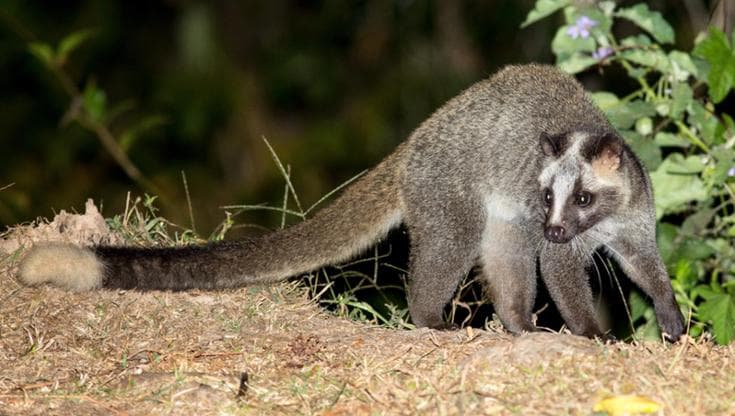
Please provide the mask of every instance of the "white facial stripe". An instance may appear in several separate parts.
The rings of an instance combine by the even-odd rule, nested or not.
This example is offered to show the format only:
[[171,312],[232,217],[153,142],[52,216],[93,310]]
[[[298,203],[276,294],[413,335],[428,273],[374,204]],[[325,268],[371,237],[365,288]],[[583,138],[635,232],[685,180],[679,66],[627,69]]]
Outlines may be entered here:
[[557,172],[559,168],[559,161],[555,160],[546,167],[542,171],[538,178],[538,182],[543,186],[545,186],[550,183],[555,172]]
[[[585,132],[575,132],[568,135],[569,144],[564,154],[549,163],[542,171],[538,178],[539,183],[543,186],[549,186],[553,194],[553,203],[548,216],[550,224],[560,224],[563,216],[564,206],[573,193],[576,180],[580,177],[590,177],[586,171],[580,171],[578,162],[581,160],[580,152],[588,136]],[[587,168],[583,165],[582,169]]]
[[569,135],[568,139],[571,144],[567,149],[564,154],[560,156],[543,169],[537,180],[543,185],[550,183],[553,176],[557,174],[565,165],[569,163],[568,160],[578,160],[580,159],[579,155],[587,134],[580,132],[574,132]]
[[561,222],[563,209],[564,205],[572,193],[574,188],[575,180],[575,176],[570,174],[558,174],[556,177],[552,186],[553,200],[553,205],[551,208],[551,212],[549,216],[551,224],[560,224]]
[[580,153],[582,145],[588,136],[587,134],[580,132],[575,132],[569,135],[569,139],[572,144],[565,153],[565,156],[574,157],[578,157]]

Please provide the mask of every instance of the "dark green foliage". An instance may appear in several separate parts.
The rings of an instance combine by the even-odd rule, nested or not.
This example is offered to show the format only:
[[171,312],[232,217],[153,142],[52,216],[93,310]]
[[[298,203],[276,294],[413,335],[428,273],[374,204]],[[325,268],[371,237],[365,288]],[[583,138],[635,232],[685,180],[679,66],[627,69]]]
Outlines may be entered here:
[[729,42],[725,34],[717,28],[711,27],[707,38],[697,44],[693,52],[694,55],[705,59],[709,67],[707,77],[707,81],[710,95],[714,103],[718,103],[722,101],[732,88],[735,81],[735,52],[733,49],[733,43]]
[[[106,200],[108,206],[121,206],[127,190],[154,191],[129,175],[93,131],[77,122],[74,111],[82,109],[90,121],[106,126],[131,163],[159,192],[164,216],[183,222],[187,215],[178,202],[184,199],[179,173],[184,169],[191,181],[192,202],[203,229],[213,227],[222,216],[216,206],[277,198],[278,178],[260,142],[266,135],[292,165],[305,200],[312,200],[379,160],[445,100],[505,62],[520,60],[500,55],[520,53],[521,47],[507,49],[508,41],[493,48],[484,41],[489,37],[511,38],[516,28],[507,13],[523,14],[522,6],[512,2],[493,4],[418,2],[299,3],[279,0],[266,2],[73,2],[56,5],[7,0],[0,9],[0,89],[3,95],[0,145],[15,156],[0,167],[0,186],[16,183],[0,194],[0,226],[51,214],[51,207],[66,208],[90,197]],[[68,80],[62,82],[50,68],[61,70]],[[81,91],[68,94],[69,85]]]

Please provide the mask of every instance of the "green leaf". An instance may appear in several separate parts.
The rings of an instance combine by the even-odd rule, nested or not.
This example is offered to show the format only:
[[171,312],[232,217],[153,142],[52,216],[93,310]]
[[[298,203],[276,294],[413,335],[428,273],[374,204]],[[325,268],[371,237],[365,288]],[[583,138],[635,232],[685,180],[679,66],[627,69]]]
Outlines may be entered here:
[[53,67],[55,59],[53,49],[47,44],[40,42],[31,42],[28,46],[30,53],[34,55],[38,59],[45,65],[48,67]]
[[707,83],[707,79],[709,72],[710,68],[710,64],[703,58],[699,56],[695,56],[692,51],[692,60],[697,68],[697,80],[705,84]]
[[670,271],[673,267],[672,261],[674,261],[673,257],[676,247],[675,239],[678,237],[678,229],[675,225],[661,222],[657,225],[656,240],[661,255]]
[[659,49],[650,49],[646,50],[640,49],[633,49],[620,52],[620,56],[636,64],[651,68],[663,73],[667,73],[671,72],[671,66],[668,57]]
[[635,66],[629,66],[626,70],[627,73],[629,77],[635,79],[645,77],[649,71],[647,68]]
[[627,130],[621,130],[621,134],[634,152],[643,163],[649,171],[653,171],[661,164],[662,160],[661,149],[653,142],[655,141],[643,137],[638,132]]
[[616,7],[616,5],[615,1],[599,1],[598,6],[605,16],[612,16],[613,13]]
[[730,343],[735,333],[735,298],[731,295],[727,293],[709,293],[705,301],[700,304],[698,308],[698,316],[701,321],[711,322],[714,336],[717,343],[722,345]]
[[[729,275],[723,285],[731,284],[735,284],[735,278],[731,277],[735,275],[735,247],[732,243],[732,235],[723,234],[721,238],[708,239],[707,242],[716,252],[716,257],[720,268]],[[735,223],[735,216],[731,215],[722,218],[722,224],[731,224]],[[731,290],[730,293],[735,294]]]
[[685,238],[678,246],[675,253],[675,257],[679,259],[685,259],[691,261],[703,260],[709,258],[715,254],[716,250],[710,245],[705,243],[702,239],[694,238]]
[[725,146],[716,146],[711,150],[711,154],[714,158],[714,163],[712,167],[706,171],[707,175],[706,180],[708,184],[715,185],[721,184],[729,179],[728,171],[735,165],[735,153],[732,148]]
[[616,106],[620,101],[618,97],[613,93],[605,91],[601,91],[599,92],[594,92],[590,94],[591,97],[596,106],[602,110],[603,112],[610,108]]
[[656,115],[656,110],[654,105],[648,102],[638,100],[629,102],[625,101],[618,102],[619,104],[611,107],[606,110],[605,113],[610,121],[617,129],[622,130],[630,129],[639,118],[644,117],[652,117]]
[[141,135],[148,131],[152,130],[166,123],[166,119],[164,117],[157,115],[153,115],[144,118],[123,132],[120,136],[119,142],[121,147],[124,150],[129,150]]
[[661,218],[664,214],[679,212],[686,208],[688,204],[694,201],[705,201],[708,195],[705,187],[696,171],[700,171],[703,167],[699,156],[691,156],[686,159],[679,153],[674,153],[665,159],[655,171],[650,174],[654,190],[655,201],[657,218]]
[[700,337],[703,332],[702,324],[696,324],[696,323],[690,327],[689,334],[691,337],[696,338]]
[[652,312],[652,307],[648,301],[637,291],[631,291],[629,298],[631,317],[634,322],[639,319]]
[[651,317],[649,319],[648,315],[645,323],[635,328],[634,338],[637,340],[661,341],[661,335],[659,327],[652,308],[650,310]]
[[69,54],[79,47],[82,43],[88,39],[93,35],[93,31],[88,29],[77,31],[68,35],[61,40],[58,46],[56,55],[59,62],[63,63],[67,59]]
[[525,20],[520,27],[524,28],[531,24],[548,16],[560,9],[570,4],[572,0],[538,0],[532,10],[530,11]]
[[678,81],[684,81],[691,75],[699,79],[699,71],[689,54],[679,51],[671,51],[669,54],[669,59],[671,63],[673,74]]
[[106,95],[104,91],[99,89],[92,84],[87,84],[87,85],[83,93],[83,99],[84,109],[93,121],[100,122],[104,120],[106,113]]
[[725,123],[719,123],[719,124],[714,134],[718,137],[722,137],[726,142],[731,139],[735,138],[735,122],[731,116],[725,113],[721,113],[720,115]]
[[690,288],[697,284],[699,280],[699,268],[696,267],[697,263],[685,258],[680,258],[676,264],[674,276],[674,280],[684,288]]
[[711,221],[716,211],[715,209],[705,208],[687,217],[682,224],[681,229],[681,233],[693,236],[697,236],[705,230],[707,226]]
[[701,173],[705,167],[704,163],[701,157],[697,156],[691,156],[684,158],[682,154],[675,153],[670,155],[667,159],[670,164],[670,170],[672,174],[679,175],[685,175]]
[[631,317],[634,322],[644,319],[644,323],[635,328],[635,333],[633,334],[635,339],[660,340],[660,331],[656,321],[654,309],[640,293],[634,290],[631,293],[629,297],[629,301],[631,309]]
[[691,88],[687,83],[682,82],[678,82],[673,85],[671,95],[672,99],[672,103],[670,111],[670,117],[674,119],[678,119],[692,101],[693,99],[693,92]]
[[708,179],[707,183],[712,185],[721,184],[729,179],[728,171],[735,165],[732,160],[715,163],[713,170],[708,171],[708,174],[712,176],[707,178]]
[[597,64],[599,61],[589,55],[578,52],[575,52],[570,56],[566,59],[560,62],[557,62],[557,66],[563,71],[570,74],[575,74],[583,71]]
[[691,290],[694,297],[701,297],[705,299],[709,299],[719,294],[723,293],[722,288],[718,286],[700,285]]
[[690,146],[690,142],[686,139],[679,135],[671,133],[665,132],[658,132],[654,138],[654,142],[660,147],[677,147],[686,148]]
[[708,36],[696,45],[693,51],[694,55],[704,58],[709,63],[709,70],[707,73],[707,81],[709,85],[709,95],[716,104],[723,100],[733,86],[735,79],[735,53],[731,47],[726,36],[722,31],[715,27],[710,27]]
[[674,39],[674,30],[662,16],[659,12],[650,10],[647,4],[641,3],[629,8],[619,9],[614,15],[631,21],[649,33],[660,43],[673,43]]
[[697,129],[702,140],[708,144],[712,144],[716,141],[719,122],[717,118],[713,116],[711,112],[706,109],[699,101],[692,100],[688,108],[689,117],[688,118],[688,123]]
[[652,43],[651,39],[645,34],[639,34],[635,36],[631,36],[621,39],[621,46],[633,48],[634,47],[649,47]]

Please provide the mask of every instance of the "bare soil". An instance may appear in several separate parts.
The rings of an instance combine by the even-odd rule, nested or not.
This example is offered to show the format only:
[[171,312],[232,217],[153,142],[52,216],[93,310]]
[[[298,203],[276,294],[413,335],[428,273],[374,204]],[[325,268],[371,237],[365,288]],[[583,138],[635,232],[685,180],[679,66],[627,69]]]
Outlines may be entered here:
[[86,243],[117,242],[97,220],[80,227],[77,216],[68,214],[65,221],[15,229],[2,244],[0,283],[0,414],[34,415],[263,414],[315,414],[336,415],[391,414],[592,414],[594,405],[606,397],[632,394],[646,397],[662,406],[656,414],[685,415],[735,414],[735,346],[720,347],[704,340],[685,339],[676,344],[655,343],[607,344],[566,334],[536,333],[515,337],[499,329],[427,330],[394,330],[348,321],[321,310],[306,298],[306,290],[293,283],[220,292],[169,292],[101,291],[71,294],[51,287],[24,288],[14,279],[15,267],[25,247],[35,240],[62,240]]

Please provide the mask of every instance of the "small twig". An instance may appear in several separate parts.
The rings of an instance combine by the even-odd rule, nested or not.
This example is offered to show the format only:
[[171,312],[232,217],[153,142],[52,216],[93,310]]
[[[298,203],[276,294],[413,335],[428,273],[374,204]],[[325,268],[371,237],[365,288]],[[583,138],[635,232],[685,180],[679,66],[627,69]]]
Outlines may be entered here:
[[323,196],[308,208],[304,213],[307,214],[312,211],[312,210],[334,194],[352,183],[363,175],[368,171],[364,170],[341,184]]
[[334,399],[333,398],[327,406],[328,410],[335,406],[345,391],[347,386],[347,383],[343,383],[341,388],[337,394]]
[[221,209],[235,209],[243,211],[250,210],[267,210],[272,211],[283,212],[287,214],[296,216],[300,218],[304,219],[304,215],[299,212],[291,210],[285,210],[279,207],[274,207],[267,205],[226,205],[218,207]]
[[24,385],[20,387],[18,387],[18,389],[24,391],[29,390],[33,390],[49,386],[57,383],[62,381],[66,381],[68,379],[59,379],[61,380],[56,380],[42,381]]
[[179,397],[194,391],[198,390],[200,387],[200,385],[196,385],[198,386],[191,387],[187,389],[182,390],[175,393],[171,396],[171,399],[174,400]]
[[187,203],[192,231],[196,234],[196,228],[191,199],[187,179],[184,171],[182,170],[181,172]]
[[278,168],[285,180],[287,185],[293,196],[296,205],[301,215],[302,219],[304,216],[304,211],[302,207],[297,194],[290,180],[289,174],[287,173],[285,168],[275,151],[268,141],[264,135],[262,138],[272,157]]
[[413,367],[416,367],[422,360],[440,349],[440,348],[437,343],[434,344],[437,345],[437,348],[433,348],[429,351],[423,354],[416,359],[413,364]]
[[237,394],[236,397],[239,399],[243,398],[247,392],[249,388],[249,376],[248,372],[242,372],[240,376],[240,381]]
[[367,387],[363,389],[363,390],[372,400],[380,404],[385,406],[385,402],[379,399],[375,396],[372,393]]
[[191,359],[195,359],[205,357],[214,357],[229,356],[233,356],[242,355],[242,352],[221,352],[217,353],[195,353]]
[[280,229],[284,229],[286,225],[286,211],[288,207],[288,201],[289,189],[288,185],[291,173],[291,169],[290,165],[287,165],[286,176],[287,174],[287,182],[284,186],[284,194],[282,206],[283,211],[281,215],[281,220]]

